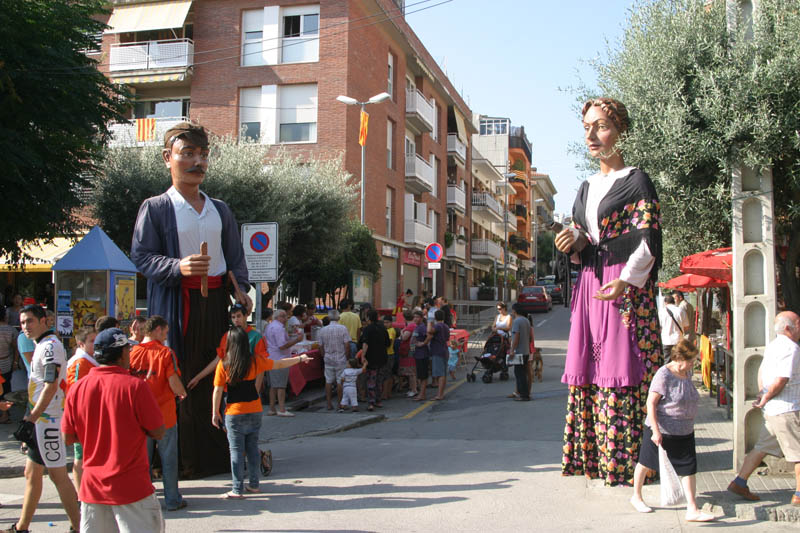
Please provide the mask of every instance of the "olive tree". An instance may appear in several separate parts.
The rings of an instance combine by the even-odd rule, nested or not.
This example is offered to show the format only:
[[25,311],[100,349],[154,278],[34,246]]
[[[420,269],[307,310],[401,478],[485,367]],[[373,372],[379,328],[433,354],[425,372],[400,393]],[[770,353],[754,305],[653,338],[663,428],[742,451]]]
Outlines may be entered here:
[[800,253],[800,134],[800,11],[795,2],[759,0],[757,12],[750,22],[742,12],[727,13],[725,1],[679,0],[639,0],[631,10],[620,42],[610,46],[604,57],[594,62],[599,91],[582,91],[581,97],[601,95],[617,98],[628,106],[633,124],[621,145],[627,163],[639,166],[653,177],[660,196],[664,223],[664,264],[662,279],[677,275],[681,257],[698,251],[731,244],[731,173],[735,165],[744,164],[756,169],[770,168],[773,174],[777,239],[787,244],[789,252],[782,264],[784,295],[790,308],[800,309],[800,294],[795,273]]

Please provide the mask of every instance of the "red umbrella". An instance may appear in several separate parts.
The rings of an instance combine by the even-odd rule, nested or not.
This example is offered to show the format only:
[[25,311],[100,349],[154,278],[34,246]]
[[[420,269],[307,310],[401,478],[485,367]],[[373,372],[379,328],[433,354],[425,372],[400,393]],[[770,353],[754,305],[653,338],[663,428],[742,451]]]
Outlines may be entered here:
[[678,290],[691,291],[697,288],[726,287],[727,282],[714,278],[696,274],[682,274],[666,282],[659,283],[659,286],[666,289],[673,289]]
[[728,282],[732,281],[731,267],[732,263],[732,249],[729,247],[705,251],[687,256],[682,259],[680,267],[680,271],[686,274],[696,274],[713,278],[722,281]]

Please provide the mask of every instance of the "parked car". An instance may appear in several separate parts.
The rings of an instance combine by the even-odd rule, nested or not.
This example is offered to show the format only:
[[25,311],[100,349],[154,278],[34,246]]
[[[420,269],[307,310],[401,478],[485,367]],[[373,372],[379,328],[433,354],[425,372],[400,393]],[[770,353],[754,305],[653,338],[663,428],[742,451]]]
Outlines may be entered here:
[[564,297],[561,285],[557,285],[553,283],[548,282],[543,284],[551,298],[552,303],[564,304]]
[[535,286],[524,286],[520,291],[517,298],[517,302],[525,312],[544,311],[546,312],[552,309],[552,299],[545,287],[537,285]]

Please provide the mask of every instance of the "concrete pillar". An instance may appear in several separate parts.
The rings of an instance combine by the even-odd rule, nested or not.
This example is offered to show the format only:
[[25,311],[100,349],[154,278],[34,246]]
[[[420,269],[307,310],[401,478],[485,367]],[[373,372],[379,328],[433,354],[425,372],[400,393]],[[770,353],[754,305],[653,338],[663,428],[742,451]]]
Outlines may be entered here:
[[757,440],[763,421],[762,411],[751,406],[758,392],[757,377],[765,347],[775,336],[773,327],[777,303],[776,294],[772,175],[769,168],[758,174],[751,168],[741,165],[733,169],[732,178],[732,261],[732,300],[734,372],[733,400],[734,432],[733,469],[738,470],[746,453],[752,449]]

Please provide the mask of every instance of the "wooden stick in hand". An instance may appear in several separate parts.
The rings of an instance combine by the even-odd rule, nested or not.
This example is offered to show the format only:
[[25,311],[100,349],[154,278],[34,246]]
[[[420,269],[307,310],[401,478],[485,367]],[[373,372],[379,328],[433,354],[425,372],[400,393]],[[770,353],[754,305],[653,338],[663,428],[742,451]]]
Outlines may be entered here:
[[[201,276],[201,293],[202,297],[207,298],[208,296],[208,274]],[[200,255],[208,255],[208,243],[204,241],[201,244]]]

